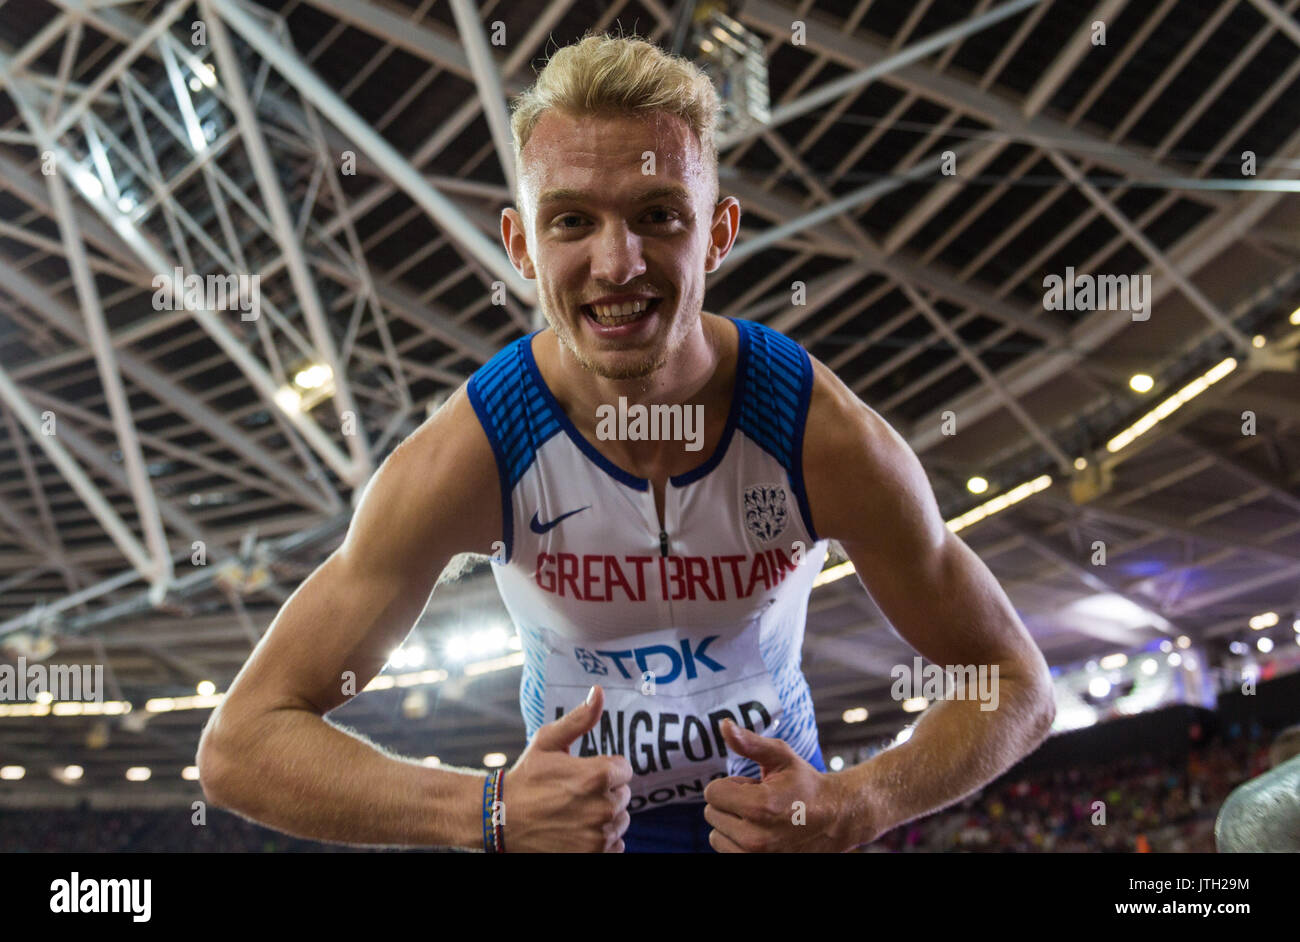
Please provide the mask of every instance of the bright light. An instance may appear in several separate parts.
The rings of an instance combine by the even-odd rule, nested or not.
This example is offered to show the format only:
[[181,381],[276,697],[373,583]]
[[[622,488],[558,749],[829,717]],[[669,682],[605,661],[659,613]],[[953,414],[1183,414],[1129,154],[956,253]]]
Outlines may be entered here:
[[1197,669],[1197,663],[1195,659],[1192,655],[1189,655],[1184,658],[1183,666],[1186,670],[1193,671]]
[[913,732],[913,728],[909,726],[900,731],[895,740],[896,745],[907,742],[911,737]]
[[522,641],[518,634],[512,634],[507,642],[508,646],[511,650],[519,651],[522,647]]
[[283,412],[289,415],[296,415],[301,411],[302,403],[301,396],[294,390],[288,387],[282,387],[275,393],[274,400]]
[[852,562],[848,561],[823,569],[815,578],[813,584],[814,588],[854,574],[856,570]]
[[1140,436],[1224,377],[1238,366],[1237,359],[1229,357],[1164,400],[1153,409],[1141,417],[1132,425],[1107,442],[1106,449],[1112,453],[1120,451]]
[[80,780],[84,775],[84,769],[78,765],[69,765],[61,770],[61,777],[67,781],[73,781]]
[[902,701],[902,709],[906,712],[919,712],[925,710],[928,706],[928,700],[924,697],[913,697]]
[[1293,623],[1292,627],[1295,632],[1300,633],[1300,619],[1296,619]]
[[127,769],[125,776],[129,781],[138,782],[143,782],[149,780],[151,776],[151,770],[147,767],[132,767]]
[[314,364],[297,372],[294,377],[293,383],[302,389],[316,389],[324,385],[332,376],[332,370],[328,365]]
[[215,71],[212,65],[204,63],[196,70],[196,74],[202,84],[210,88],[216,86],[216,80]]
[[1252,345],[1256,348],[1263,348],[1266,344],[1266,337],[1263,335],[1255,335],[1252,339]]
[[435,756],[426,756],[421,760],[421,764],[426,767],[435,768],[441,766],[441,761],[439,757]]
[[0,767],[0,780],[11,781],[21,780],[25,775],[25,770],[24,766],[11,765]]
[[868,717],[868,712],[867,708],[853,708],[845,711],[842,716],[843,720],[846,724],[852,724],[865,721]]
[[1137,392],[1144,394],[1150,392],[1154,385],[1154,380],[1149,374],[1140,373],[1132,376],[1129,382],[1130,388]]
[[1110,682],[1105,678],[1100,676],[1096,676],[1089,682],[1088,689],[1090,695],[1098,699],[1106,697],[1110,692],[1112,688]]
[[1257,649],[1262,653],[1269,653],[1273,648],[1273,643],[1271,639],[1267,637],[1260,637],[1257,642]]
[[129,195],[124,195],[119,197],[117,204],[117,208],[124,213],[129,213],[136,205],[136,201]]
[[1083,728],[1093,725],[1097,722],[1098,716],[1097,711],[1086,704],[1080,703],[1073,705],[1063,705],[1058,708],[1056,719],[1052,728],[1056,731],[1065,731]]
[[841,756],[835,755],[837,756],[832,756],[829,762],[829,767],[831,771],[838,772],[844,767],[844,761]]
[[1096,661],[1091,660],[1086,663],[1085,669],[1089,672],[1094,672],[1098,669],[1098,665]]
[[389,661],[389,666],[396,668],[423,666],[427,656],[427,649],[422,645],[415,643],[405,645],[392,652]]
[[1232,654],[1239,655],[1245,654],[1248,649],[1246,645],[1239,641],[1234,641],[1229,645],[1229,649]]
[[1172,651],[1173,646],[1171,642],[1167,640],[1162,640],[1160,643],[1160,650],[1164,653],[1168,653]]
[[1052,478],[1045,474],[1022,484],[978,506],[956,518],[946,522],[950,532],[957,532],[966,527],[998,512],[1028,497],[1045,489],[1051,485]]
[[1100,658],[1100,667],[1104,670],[1114,670],[1123,667],[1128,663],[1128,659],[1126,655],[1122,653],[1117,653]]
[[197,766],[190,765],[184,768],[182,771],[181,775],[184,780],[191,781],[197,781],[199,778],[199,770]]
[[989,484],[985,478],[978,476],[974,476],[969,479],[966,485],[968,490],[974,494],[982,494],[988,490]]
[[1180,654],[1176,652],[1169,654],[1167,662],[1171,667],[1176,667],[1181,664],[1182,658]]
[[203,87],[201,81],[196,77],[191,77],[188,82],[188,85],[191,91],[197,92]]
[[1298,308],[1289,315],[1289,322],[1293,325],[1300,325],[1300,308]]
[[488,768],[499,768],[506,764],[507,758],[505,754],[497,752],[486,754],[483,758],[483,765]]
[[35,702],[42,705],[49,705],[53,700],[53,695],[48,691],[43,690],[38,692],[35,698]]
[[1254,616],[1249,619],[1249,625],[1254,630],[1261,630],[1278,625],[1279,618],[1278,614],[1272,611],[1268,611]]
[[458,661],[487,656],[508,649],[509,634],[502,627],[494,627],[466,634],[454,635],[446,640],[444,651],[446,657],[453,661]]
[[1088,466],[1088,462],[1086,458],[1082,457],[1079,457],[1074,460],[1074,468],[1080,471],[1085,470]]
[[72,176],[74,184],[86,195],[93,199],[102,196],[104,192],[102,182],[95,175],[78,165],[73,167]]
[[1190,647],[1191,641],[1188,636],[1183,635],[1178,637],[1176,641],[1177,646],[1182,649],[1186,649]]
[[1156,660],[1152,658],[1147,658],[1141,662],[1140,669],[1142,673],[1148,676],[1154,675],[1158,669],[1158,664]]
[[198,683],[196,687],[196,692],[201,696],[212,696],[216,691],[215,683],[205,680]]

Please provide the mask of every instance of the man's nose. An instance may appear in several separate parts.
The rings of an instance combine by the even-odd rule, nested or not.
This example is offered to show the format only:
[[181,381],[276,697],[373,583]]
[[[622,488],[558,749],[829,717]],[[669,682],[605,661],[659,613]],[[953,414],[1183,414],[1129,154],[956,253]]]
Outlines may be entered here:
[[595,240],[592,261],[592,280],[621,285],[644,273],[646,269],[642,252],[642,240],[623,223],[619,222],[605,226]]

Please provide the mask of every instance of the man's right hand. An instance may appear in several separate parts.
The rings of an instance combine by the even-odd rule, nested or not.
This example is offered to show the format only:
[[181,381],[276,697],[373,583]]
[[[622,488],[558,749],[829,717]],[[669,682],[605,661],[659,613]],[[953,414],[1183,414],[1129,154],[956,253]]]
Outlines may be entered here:
[[603,711],[604,691],[594,686],[587,702],[553,722],[543,725],[505,778],[503,794],[505,816],[504,829],[507,852],[600,852],[621,853],[624,849],[622,837],[629,824],[631,765],[624,755],[573,757],[568,750],[577,739],[595,727]]

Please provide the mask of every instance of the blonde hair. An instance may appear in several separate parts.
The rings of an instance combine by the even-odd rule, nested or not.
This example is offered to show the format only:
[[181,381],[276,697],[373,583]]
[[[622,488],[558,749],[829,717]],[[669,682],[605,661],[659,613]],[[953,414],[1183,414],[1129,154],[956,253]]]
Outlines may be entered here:
[[[588,32],[577,42],[558,50],[549,59],[532,86],[514,99],[511,121],[517,172],[522,166],[522,152],[544,112],[553,109],[575,116],[639,114],[661,111],[682,118],[699,141],[703,163],[712,185],[711,203],[718,199],[716,130],[720,103],[710,77],[691,61],[670,54],[633,33],[626,37]],[[516,204],[526,215],[517,184]]]

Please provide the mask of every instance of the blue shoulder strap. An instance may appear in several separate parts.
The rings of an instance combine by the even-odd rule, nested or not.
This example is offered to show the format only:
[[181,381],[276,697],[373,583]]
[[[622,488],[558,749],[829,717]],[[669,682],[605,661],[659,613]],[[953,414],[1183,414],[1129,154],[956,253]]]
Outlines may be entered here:
[[802,475],[802,454],[805,424],[812,392],[813,374],[811,358],[799,344],[771,328],[753,321],[733,318],[739,330],[746,332],[749,349],[742,378],[745,385],[739,420],[740,429],[781,464],[787,472],[802,515],[812,537],[816,539]]
[[509,562],[512,552],[513,522],[511,497],[515,486],[535,459],[538,448],[560,429],[525,363],[526,346],[535,334],[530,334],[511,343],[475,372],[467,382],[467,394],[491,445],[496,461],[501,493],[505,551],[504,562]]

